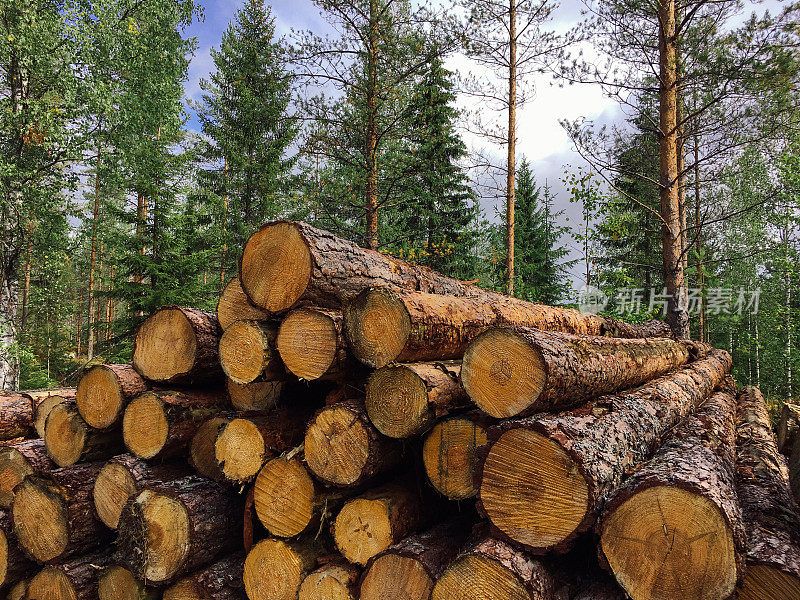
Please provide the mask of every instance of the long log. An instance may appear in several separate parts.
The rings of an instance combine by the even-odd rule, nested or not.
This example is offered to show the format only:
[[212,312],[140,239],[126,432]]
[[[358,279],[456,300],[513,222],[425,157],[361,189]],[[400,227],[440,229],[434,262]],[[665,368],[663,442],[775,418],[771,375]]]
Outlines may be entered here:
[[253,305],[248,299],[241,286],[238,275],[230,279],[221,293],[216,308],[216,312],[219,323],[224,332],[233,322],[240,320],[265,320],[270,318],[270,313]]
[[412,536],[392,546],[382,553],[372,558],[366,568],[360,587],[360,600],[428,600],[435,583],[456,556],[469,535],[470,527],[462,517],[436,526],[424,532]]
[[244,551],[238,551],[182,579],[164,591],[163,600],[245,600],[243,575],[245,555]]
[[129,569],[113,563],[100,571],[98,585],[98,600],[161,600],[161,591],[147,588],[142,581],[136,578]]
[[442,495],[452,500],[462,500],[476,496],[478,490],[476,476],[480,467],[480,461],[477,450],[488,443],[487,431],[491,424],[490,419],[476,410],[465,414],[448,418],[436,424],[426,436],[423,446],[422,455],[425,472],[432,486]]
[[5,590],[32,573],[36,565],[20,550],[13,532],[13,525],[9,514],[5,511],[0,511],[0,590]]
[[95,513],[91,495],[94,482],[102,466],[100,462],[57,469],[48,474],[40,473],[29,475],[17,486],[11,509],[14,532],[21,547],[29,557],[41,563],[55,563],[89,551],[107,542],[109,533]]
[[148,459],[169,457],[182,454],[203,422],[229,407],[225,393],[221,391],[179,390],[170,391],[156,390],[143,394],[132,400],[125,409],[122,425],[122,435],[125,445],[131,453],[140,458]]
[[[329,553],[329,548],[313,536],[307,536],[296,540],[283,540],[268,538],[257,543],[248,553],[245,561],[243,578],[248,600],[296,600],[300,588],[307,575],[317,567],[318,560]],[[280,576],[265,576],[265,574],[280,574]]]
[[36,435],[43,439],[45,434],[45,430],[46,420],[51,410],[56,406],[64,402],[71,401],[76,399],[76,392],[74,391],[71,393],[65,393],[55,394],[38,398],[33,411],[34,426],[36,431]]
[[116,529],[123,509],[128,500],[150,485],[182,478],[191,473],[188,467],[183,461],[167,464],[151,464],[127,454],[123,454],[112,458],[104,464],[95,481],[92,496],[96,512],[101,521],[109,528]]
[[414,362],[461,359],[469,344],[481,333],[492,326],[520,326],[576,334],[619,337],[670,337],[669,329],[665,323],[656,321],[634,326],[594,314],[585,314],[573,309],[536,304],[471,287],[468,293],[445,296],[434,294],[385,288],[366,289],[343,307],[346,336],[353,354],[368,366],[377,368],[395,362]]
[[349,398],[321,409],[308,424],[305,437],[305,458],[309,468],[319,480],[332,485],[344,487],[357,487],[375,476],[393,469],[400,463],[404,451],[400,442],[381,435],[369,420],[363,401]]
[[109,428],[121,421],[125,406],[130,400],[146,391],[149,387],[147,383],[130,364],[106,364],[92,366],[83,373],[77,385],[76,400],[78,409],[82,417],[89,426],[99,429]]
[[219,484],[191,474],[181,479],[147,487],[127,503],[119,520],[117,543],[117,559],[139,579],[156,584],[165,584],[209,564],[218,557],[241,547],[242,507],[238,498]]
[[470,401],[459,380],[461,364],[457,362],[440,362],[390,365],[378,369],[371,375],[366,388],[366,407],[370,420],[382,434],[395,438],[406,438],[423,433],[438,419],[460,408],[468,405]]
[[358,600],[358,581],[362,570],[341,559],[331,561],[305,577],[301,585],[298,595],[298,600]]
[[49,471],[57,467],[47,455],[44,441],[40,439],[30,439],[5,442],[0,448],[0,508],[6,509],[10,507],[13,497],[13,488],[22,481],[24,477],[37,471]]
[[243,411],[257,411],[266,410],[274,406],[280,398],[287,382],[282,380],[270,381],[256,381],[245,384],[239,384],[226,377],[226,386],[229,398],[232,405],[236,410]]
[[0,440],[9,440],[21,437],[31,437],[33,433],[33,407],[30,398],[22,394],[14,392],[4,392],[0,394]]
[[118,430],[101,430],[90,427],[80,415],[75,400],[70,400],[58,404],[50,410],[45,423],[44,441],[47,453],[54,463],[61,467],[66,467],[82,462],[104,460],[124,450]]
[[689,348],[682,342],[666,338],[626,339],[547,332],[526,328],[493,328],[481,334],[471,343],[464,356],[461,372],[461,380],[468,394],[481,410],[496,418],[505,418],[537,412],[553,412],[568,409],[601,395],[640,385],[687,363],[690,357]]
[[321,379],[340,381],[354,365],[347,350],[342,329],[343,321],[341,311],[311,307],[297,308],[290,312],[281,323],[278,333],[276,344],[280,356],[288,371],[303,380],[310,381]]
[[176,384],[186,385],[221,380],[222,372],[219,362],[218,349],[222,331],[215,313],[192,308],[169,306],[161,309],[146,320],[138,329],[134,340],[133,365],[143,378],[163,385]]
[[754,387],[746,387],[737,397],[736,428],[737,457],[736,462],[737,490],[747,534],[746,570],[743,584],[738,596],[740,600],[759,600],[777,598],[800,598],[800,517],[791,495],[786,464],[779,452],[772,432],[769,415],[760,391]]
[[278,328],[278,323],[270,321],[237,321],[229,326],[222,335],[219,344],[219,360],[225,375],[235,383],[246,384],[259,381],[282,380],[286,378],[286,371],[275,346]]
[[607,497],[597,529],[601,539],[600,550],[618,581],[633,599],[671,600],[680,596],[702,600],[723,600],[731,596],[742,573],[742,554],[745,544],[745,534],[735,487],[735,397],[723,392],[717,392],[679,426],[650,460],[641,466],[620,486]]
[[666,434],[706,399],[725,376],[731,365],[731,359],[727,352],[717,350],[679,370],[629,392],[604,397],[568,414],[536,416],[502,423],[490,431],[490,447],[483,465],[479,495],[479,505],[501,534],[537,553],[568,548],[577,535],[593,525],[602,498],[620,484],[626,474],[653,454]]
[[60,564],[46,566],[29,580],[26,595],[27,600],[98,600],[98,580],[101,569],[110,563],[110,557],[108,552],[98,552],[93,554],[76,557]]

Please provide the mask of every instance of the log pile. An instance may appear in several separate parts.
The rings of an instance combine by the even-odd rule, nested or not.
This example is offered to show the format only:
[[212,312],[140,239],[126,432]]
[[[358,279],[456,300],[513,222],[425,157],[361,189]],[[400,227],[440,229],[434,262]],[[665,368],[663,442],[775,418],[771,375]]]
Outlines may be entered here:
[[[131,364],[95,364],[81,374],[76,388],[0,395],[0,595],[28,600],[571,600],[777,598],[800,598],[800,517],[791,498],[788,469],[771,432],[763,399],[752,387],[736,393],[729,354],[705,344],[673,339],[663,323],[628,324],[606,317],[509,298],[358,246],[303,223],[281,221],[264,225],[244,245],[239,272],[223,289],[215,312],[169,305],[147,318],[137,330]],[[787,411],[780,442],[783,452],[800,451],[799,416]]]

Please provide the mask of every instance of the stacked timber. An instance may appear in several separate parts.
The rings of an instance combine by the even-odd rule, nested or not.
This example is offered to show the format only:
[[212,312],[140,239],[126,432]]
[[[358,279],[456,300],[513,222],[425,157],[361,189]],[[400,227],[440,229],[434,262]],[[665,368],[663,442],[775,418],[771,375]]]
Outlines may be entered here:
[[[95,364],[81,372],[76,389],[6,394],[0,405],[0,594],[23,600],[591,600],[653,599],[800,598],[800,518],[791,499],[786,465],[769,430],[763,399],[753,388],[736,395],[729,354],[701,343],[674,339],[661,321],[632,325],[614,319],[507,297],[356,245],[303,223],[278,221],[256,231],[244,246],[238,274],[222,289],[216,312],[170,305],[149,316],[137,330],[131,364]],[[788,408],[780,448],[791,457],[800,421]]]

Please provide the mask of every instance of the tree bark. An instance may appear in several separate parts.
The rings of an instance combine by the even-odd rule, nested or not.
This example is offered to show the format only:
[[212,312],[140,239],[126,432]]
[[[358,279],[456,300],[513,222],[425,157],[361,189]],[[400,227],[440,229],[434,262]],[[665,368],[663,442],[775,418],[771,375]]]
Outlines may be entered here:
[[130,400],[148,390],[149,386],[146,382],[130,364],[105,364],[93,366],[83,372],[77,384],[76,399],[78,411],[89,426],[99,429],[104,429],[117,425],[122,418],[125,407]]
[[800,429],[800,405],[787,402],[782,406],[776,433],[776,441],[780,452],[787,456],[791,455],[792,448],[798,436]]
[[6,509],[10,508],[13,497],[13,489],[18,484],[28,475],[38,471],[48,472],[56,468],[56,465],[52,462],[47,454],[44,441],[40,439],[31,439],[29,440],[19,440],[7,442],[0,446],[0,508]]
[[245,600],[243,575],[245,555],[244,551],[239,551],[184,578],[164,592],[163,600],[181,600],[188,599],[217,600]]
[[36,567],[35,563],[28,559],[19,547],[13,532],[13,526],[10,515],[3,509],[0,513],[0,590],[6,590],[25,577],[31,574]]
[[286,376],[286,371],[275,346],[278,329],[278,323],[263,321],[237,321],[226,329],[219,342],[219,361],[226,376],[235,383],[246,384],[258,381],[283,380]]
[[252,320],[261,321],[270,319],[270,313],[253,305],[248,299],[241,286],[238,276],[234,276],[229,281],[221,293],[217,305],[216,312],[219,323],[223,331],[236,321],[241,320]]
[[49,412],[45,422],[44,441],[47,452],[51,459],[60,467],[67,467],[77,463],[108,459],[124,450],[118,430],[101,430],[89,427],[80,415],[75,400],[69,400],[57,404]]
[[105,552],[98,552],[93,554],[77,557],[59,564],[46,566],[28,581],[26,597],[31,600],[57,598],[67,598],[77,600],[96,600],[98,596],[99,572],[111,562],[109,554]]
[[726,352],[718,350],[671,374],[663,376],[629,392],[605,396],[570,413],[539,416],[505,422],[490,430],[490,448],[482,470],[478,505],[501,534],[537,553],[567,549],[578,534],[592,527],[603,497],[619,485],[626,474],[654,453],[667,433],[704,401],[724,378],[731,366],[731,358]]
[[33,435],[33,407],[30,398],[22,394],[15,392],[0,392],[0,440],[9,440],[20,437],[29,437]]
[[[257,543],[249,552],[245,561],[243,578],[248,600],[295,600],[302,584],[307,575],[316,568],[319,560],[331,551],[324,543],[310,535],[296,540],[283,540],[268,538]],[[264,573],[280,573],[281,577],[265,577]]]

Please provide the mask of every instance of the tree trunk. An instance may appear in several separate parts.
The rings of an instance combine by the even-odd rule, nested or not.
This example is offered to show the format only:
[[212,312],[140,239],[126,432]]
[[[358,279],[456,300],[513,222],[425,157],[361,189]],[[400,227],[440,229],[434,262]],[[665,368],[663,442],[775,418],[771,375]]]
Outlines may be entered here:
[[77,557],[62,563],[45,567],[29,580],[26,597],[31,600],[44,599],[96,600],[98,596],[99,575],[101,570],[111,562],[108,552],[98,552],[93,554]]
[[82,332],[82,315],[83,289],[81,288],[78,293],[77,316],[76,339],[76,359],[80,361],[81,354]]
[[366,390],[366,409],[371,421],[382,434],[394,438],[406,438],[423,433],[438,419],[469,404],[469,398],[458,380],[462,365],[457,362],[432,363],[399,364],[382,367],[373,373],[368,382]]
[[[296,540],[283,540],[268,538],[257,543],[249,552],[245,561],[243,578],[248,600],[296,600],[301,586],[308,574],[316,568],[319,560],[329,554],[329,548],[319,540],[310,535]],[[279,573],[280,577],[265,577],[264,573]]]
[[355,487],[367,482],[374,477],[397,467],[404,455],[401,442],[382,436],[370,421],[362,400],[348,399],[323,408],[309,421],[305,437],[305,459],[308,467],[321,482],[342,487]]
[[296,309],[289,313],[280,325],[277,338],[277,347],[280,357],[288,370],[302,380],[310,381],[319,379],[341,381],[353,371],[356,365],[351,364],[350,356],[347,350],[342,329],[343,321],[341,311],[311,307]]
[[461,380],[468,394],[481,410],[496,418],[505,418],[537,412],[550,412],[571,408],[601,395],[643,384],[687,363],[690,357],[689,345],[667,338],[625,339],[546,332],[528,328],[493,328],[480,335],[471,343],[464,356],[461,372]]
[[479,495],[481,509],[504,536],[538,553],[568,548],[577,535],[592,527],[602,498],[621,483],[624,476],[656,451],[664,435],[691,413],[725,377],[731,365],[731,358],[726,352],[718,350],[671,374],[663,376],[629,392],[606,396],[570,413],[537,416],[503,423],[490,431],[490,448],[483,466]]
[[80,415],[75,400],[69,400],[58,404],[51,409],[46,419],[45,426],[44,441],[47,452],[51,459],[60,467],[67,467],[77,463],[107,459],[125,450],[117,430],[100,430],[89,427]]
[[703,271],[703,264],[702,253],[703,249],[702,240],[702,228],[700,174],[699,139],[696,130],[693,136],[694,168],[694,195],[695,221],[694,226],[696,229],[694,233],[695,237],[696,262],[695,266],[696,270],[696,280],[700,295],[700,303],[698,315],[698,339],[702,341],[708,341],[708,335],[706,317],[705,286],[705,279]]
[[800,517],[791,496],[786,464],[779,452],[772,432],[769,414],[760,391],[749,386],[738,395],[736,440],[737,446],[736,470],[738,495],[747,533],[747,568],[739,598],[745,600],[768,598],[800,598]]
[[310,574],[304,579],[299,591],[298,600],[356,600],[358,596],[357,584],[361,574],[361,570],[343,560],[333,560]]
[[241,320],[250,320],[261,321],[270,319],[270,313],[253,305],[248,299],[241,286],[238,276],[233,276],[224,288],[220,295],[217,305],[216,312],[219,323],[223,331],[236,321]]
[[783,404],[776,431],[776,441],[780,452],[787,456],[791,454],[792,447],[797,439],[800,428],[800,405],[789,403],[788,402]]
[[95,514],[91,495],[94,482],[101,468],[102,463],[92,463],[53,470],[50,474],[38,473],[29,475],[16,488],[11,510],[15,535],[25,553],[40,563],[56,563],[87,552],[108,542],[109,533]]
[[515,255],[515,205],[516,191],[515,187],[516,155],[516,120],[517,98],[517,35],[516,31],[517,11],[517,0],[509,0],[509,79],[508,102],[506,190],[506,291],[507,295],[514,295],[515,267],[514,263]]
[[9,440],[20,437],[28,437],[32,436],[34,432],[33,425],[33,408],[31,400],[23,394],[15,392],[0,392],[0,440]]
[[367,117],[367,124],[365,134],[365,157],[367,164],[365,214],[366,218],[365,237],[366,247],[374,251],[379,248],[378,227],[378,127],[377,119],[378,113],[377,101],[378,97],[379,46],[381,35],[379,28],[379,9],[378,0],[369,0],[369,9],[367,67],[367,75],[368,79],[366,93]]
[[257,381],[284,380],[286,371],[275,346],[278,328],[278,323],[262,321],[237,321],[226,329],[219,341],[219,360],[223,371],[228,378],[238,384],[246,384]]
[[3,510],[0,514],[0,590],[5,590],[31,573],[36,567],[35,563],[29,560],[20,549],[14,536],[12,521],[9,514]]
[[601,552],[617,579],[631,597],[671,600],[680,596],[701,599],[721,599],[731,597],[743,571],[742,553],[745,546],[745,533],[736,494],[735,475],[735,398],[728,393],[717,392],[679,426],[652,458],[638,469],[605,499],[603,515],[597,529],[601,538]]
[[144,393],[149,387],[145,381],[131,365],[125,364],[106,364],[93,366],[83,372],[78,382],[76,393],[77,407],[81,415],[89,426],[99,429],[106,429],[119,423],[122,418],[124,410],[128,402],[140,394]]
[[163,308],[149,318],[139,327],[134,341],[133,366],[146,379],[163,384],[192,384],[212,382],[221,379],[222,372],[219,362],[218,349],[222,332],[215,314],[210,312],[197,309],[172,306]]
[[568,333],[598,335],[627,338],[664,337],[671,335],[668,325],[659,321],[652,321],[639,325],[625,324],[614,319],[593,314],[585,314],[573,309],[536,304],[482,290],[471,292],[469,296],[442,295],[377,288],[366,289],[344,307],[345,329],[351,352],[367,366],[378,368],[394,362],[415,362],[460,359],[473,339],[491,326],[522,326]]
[[97,257],[97,249],[98,231],[100,212],[100,173],[102,150],[102,118],[101,116],[98,125],[98,144],[95,171],[94,200],[93,204],[91,246],[90,256],[87,325],[88,329],[87,356],[87,360],[92,360],[94,352],[94,343],[95,339],[94,332],[95,319],[94,302],[94,292],[95,272]]
[[191,599],[214,600],[245,600],[243,575],[245,555],[243,551],[239,551],[182,579],[164,592],[163,600],[182,600]]
[[28,237],[25,262],[25,274],[20,324],[19,331],[20,338],[23,338],[26,331],[29,312],[29,304],[32,254],[33,246],[33,235],[34,229],[31,225],[28,229]]
[[13,489],[18,484],[28,475],[38,471],[49,472],[57,467],[49,458],[46,451],[44,441],[40,439],[30,439],[7,442],[0,446],[0,508],[6,509],[10,508],[13,497]]
[[146,588],[143,582],[134,577],[130,570],[115,564],[102,569],[99,575],[98,588],[98,600],[161,600],[160,591]]
[[238,497],[216,483],[194,475],[177,480],[150,485],[126,504],[119,521],[117,542],[118,556],[121,562],[143,581],[164,584],[210,563],[218,557],[241,547],[242,507]]

